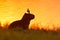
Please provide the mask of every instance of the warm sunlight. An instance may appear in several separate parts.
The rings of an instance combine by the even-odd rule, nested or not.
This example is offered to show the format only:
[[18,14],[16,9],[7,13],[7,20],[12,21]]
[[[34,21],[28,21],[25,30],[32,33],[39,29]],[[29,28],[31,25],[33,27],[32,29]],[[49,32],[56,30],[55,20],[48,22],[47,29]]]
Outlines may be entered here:
[[[60,0],[32,0],[34,1],[30,0],[0,0],[0,21],[2,24],[3,27],[6,22],[10,23],[16,20],[20,20],[26,11],[28,7],[30,9],[31,13],[35,15],[35,19],[31,21],[31,22],[30,26],[35,23],[36,24],[38,24],[40,28],[43,27],[42,28],[46,28],[50,29],[57,28],[60,26]],[[47,26],[48,24],[49,26],[50,27]],[[53,24],[54,26],[55,27],[52,26]],[[41,26],[41,25],[42,25],[43,26]],[[45,26],[46,26],[47,27],[45,27]]]

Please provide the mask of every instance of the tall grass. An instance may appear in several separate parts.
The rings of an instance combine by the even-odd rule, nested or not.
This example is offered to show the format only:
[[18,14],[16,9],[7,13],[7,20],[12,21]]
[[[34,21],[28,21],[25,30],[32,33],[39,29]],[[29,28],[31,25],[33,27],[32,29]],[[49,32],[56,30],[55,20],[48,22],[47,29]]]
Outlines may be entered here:
[[60,32],[58,31],[52,31],[40,30],[29,30],[17,29],[12,29],[14,30],[8,29],[0,29],[0,40],[60,40]]

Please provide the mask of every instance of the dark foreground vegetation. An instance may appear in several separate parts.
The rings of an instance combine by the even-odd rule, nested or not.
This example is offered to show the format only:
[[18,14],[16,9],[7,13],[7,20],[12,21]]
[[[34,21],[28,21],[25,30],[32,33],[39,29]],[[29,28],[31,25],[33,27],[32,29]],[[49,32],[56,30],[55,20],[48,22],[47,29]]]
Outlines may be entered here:
[[11,29],[13,30],[9,29],[0,29],[0,40],[60,40],[60,32],[58,31],[52,31],[40,30],[26,30],[15,28],[17,29]]

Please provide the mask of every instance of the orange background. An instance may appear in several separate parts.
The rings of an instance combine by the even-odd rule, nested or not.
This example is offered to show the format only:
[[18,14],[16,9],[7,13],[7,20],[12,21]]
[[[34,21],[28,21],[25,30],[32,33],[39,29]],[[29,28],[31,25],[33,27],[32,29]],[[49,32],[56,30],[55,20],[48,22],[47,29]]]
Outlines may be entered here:
[[33,20],[32,20],[30,25],[35,23],[36,24],[44,26],[50,25],[50,27],[53,27],[51,25],[55,24],[54,25],[56,26],[60,26],[60,0],[0,0],[0,22],[2,22],[2,24],[7,23],[5,22],[10,22],[11,24],[11,22],[22,18],[22,17],[26,11],[28,7],[31,11],[31,13],[35,15],[35,19]]

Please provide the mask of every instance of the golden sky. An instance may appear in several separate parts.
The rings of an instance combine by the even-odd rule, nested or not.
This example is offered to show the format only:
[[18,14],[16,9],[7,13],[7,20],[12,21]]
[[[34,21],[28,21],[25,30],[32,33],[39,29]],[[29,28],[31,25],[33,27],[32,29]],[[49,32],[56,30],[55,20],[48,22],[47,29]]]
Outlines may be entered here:
[[16,20],[21,19],[25,12],[26,12],[26,11],[28,7],[31,11],[31,13],[35,15],[35,19],[31,21],[31,24],[36,23],[40,24],[40,22],[43,26],[48,25],[52,25],[53,24],[58,25],[56,24],[60,25],[60,0],[0,0],[0,20],[2,23],[15,21]]

